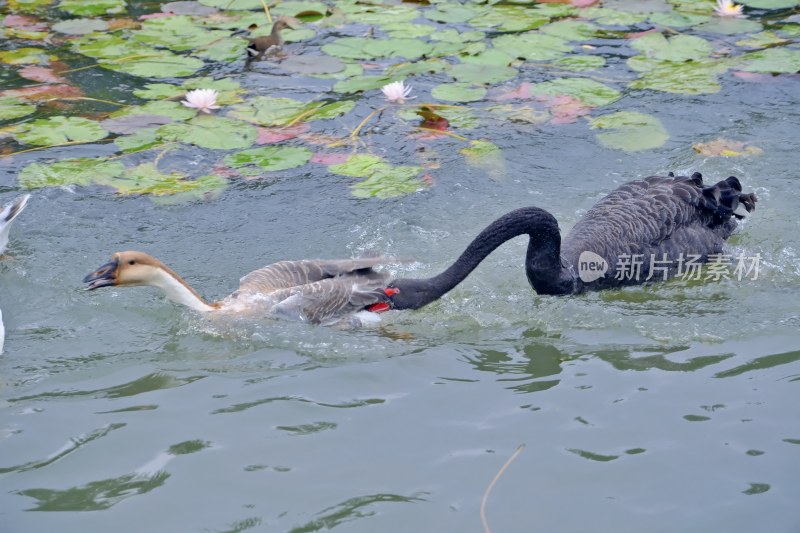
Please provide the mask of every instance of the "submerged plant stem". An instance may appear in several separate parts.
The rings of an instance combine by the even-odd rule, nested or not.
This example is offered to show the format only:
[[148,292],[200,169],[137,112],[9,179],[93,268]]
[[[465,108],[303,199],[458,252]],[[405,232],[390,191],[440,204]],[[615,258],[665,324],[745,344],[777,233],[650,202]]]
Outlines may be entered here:
[[515,451],[500,469],[485,490],[481,503],[480,510],[480,514],[483,526],[486,533],[491,533],[486,516],[486,506],[489,495],[496,483],[510,465],[525,448],[525,443],[519,445]]

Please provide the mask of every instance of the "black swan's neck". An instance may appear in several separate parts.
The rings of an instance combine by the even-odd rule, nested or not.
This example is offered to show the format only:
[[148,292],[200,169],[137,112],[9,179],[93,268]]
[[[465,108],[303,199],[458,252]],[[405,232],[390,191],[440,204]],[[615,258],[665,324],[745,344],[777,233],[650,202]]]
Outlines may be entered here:
[[486,257],[502,244],[515,237],[526,234],[530,237],[526,258],[526,272],[529,282],[539,294],[562,294],[574,292],[573,277],[562,267],[560,255],[561,242],[558,224],[555,218],[545,210],[534,207],[526,207],[511,212],[497,219],[482,231],[469,245],[457,260],[441,274],[427,279],[398,279],[389,286],[400,290],[392,299],[395,309],[416,309],[436,300],[451,290],[467,277]]

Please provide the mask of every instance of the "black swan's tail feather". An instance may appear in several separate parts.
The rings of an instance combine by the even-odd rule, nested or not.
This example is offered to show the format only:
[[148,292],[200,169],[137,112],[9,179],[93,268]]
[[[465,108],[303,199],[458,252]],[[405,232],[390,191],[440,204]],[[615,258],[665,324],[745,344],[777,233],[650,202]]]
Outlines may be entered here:
[[[711,213],[714,225],[723,223],[733,217],[741,219],[754,210],[757,199],[754,193],[742,193],[742,185],[736,177],[732,176],[711,186],[703,187],[701,196],[697,202],[697,206]],[[702,176],[696,172],[691,178],[697,178],[702,185]]]

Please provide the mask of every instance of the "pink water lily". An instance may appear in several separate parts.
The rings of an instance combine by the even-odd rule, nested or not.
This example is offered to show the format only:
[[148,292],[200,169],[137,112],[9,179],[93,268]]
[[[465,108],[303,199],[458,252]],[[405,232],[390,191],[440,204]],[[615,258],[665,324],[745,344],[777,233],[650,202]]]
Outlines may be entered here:
[[388,101],[391,102],[404,103],[405,98],[409,98],[412,88],[411,86],[406,87],[403,81],[397,81],[383,86],[381,90]]
[[730,0],[717,0],[714,10],[716,14],[722,17],[742,17],[743,15],[742,11],[744,6],[735,4]]
[[216,101],[218,94],[216,90],[210,89],[197,89],[187,92],[185,96],[186,99],[181,102],[184,106],[194,108],[203,113],[211,113],[211,110],[218,109],[221,107],[216,105]]

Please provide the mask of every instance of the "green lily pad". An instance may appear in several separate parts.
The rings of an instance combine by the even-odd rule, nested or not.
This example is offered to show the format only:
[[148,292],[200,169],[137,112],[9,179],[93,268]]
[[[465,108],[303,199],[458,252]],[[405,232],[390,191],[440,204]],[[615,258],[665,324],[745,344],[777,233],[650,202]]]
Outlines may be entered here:
[[492,40],[495,49],[505,52],[513,57],[528,60],[550,60],[558,58],[573,50],[573,45],[567,41],[556,36],[537,33],[526,33],[528,34],[508,35],[503,35]]
[[100,61],[98,65],[108,69],[136,76],[151,78],[166,78],[190,76],[205,65],[203,61],[196,58],[177,55],[165,50],[157,50],[153,49],[147,53],[137,56],[132,56]]
[[752,35],[748,38],[737,41],[735,45],[749,48],[765,48],[786,42],[786,39],[780,37],[773,32],[765,31]]
[[344,71],[347,65],[344,62],[336,58],[325,55],[304,54],[289,57],[281,62],[280,67],[285,70],[302,74],[331,74]]
[[432,25],[424,24],[418,24],[407,22],[395,22],[383,25],[381,29],[391,37],[394,38],[416,38],[428,36],[436,32],[437,28]]
[[45,49],[25,47],[12,50],[0,51],[0,62],[12,65],[35,64],[45,64],[56,57],[48,54]]
[[416,8],[406,5],[374,4],[350,4],[338,1],[337,5],[346,15],[347,20],[358,23],[370,26],[380,26],[387,23],[409,21],[413,20],[419,17],[420,13]]
[[[648,69],[640,78],[630,83],[629,87],[636,89],[646,89],[681,94],[713,94],[719,92],[720,86],[718,79],[718,75],[726,71],[727,67],[723,64],[710,61],[681,63],[667,62],[654,62],[649,63],[649,67],[661,63],[657,67]],[[631,62],[636,58],[631,58],[629,65],[636,65],[637,69],[642,68],[643,64]]]
[[374,155],[366,154],[353,154],[343,163],[328,166],[329,171],[333,173],[350,177],[367,177],[371,175],[378,169],[383,168],[387,165],[383,158]]
[[424,17],[437,22],[444,23],[455,24],[465,22],[475,17],[476,13],[474,9],[460,4],[452,4],[442,3],[437,5],[437,9],[428,10],[423,13]]
[[211,115],[202,115],[184,123],[173,123],[162,126],[157,130],[157,134],[161,139],[177,141],[211,149],[231,149],[244,148],[252,145],[258,136],[256,128],[246,123],[233,119]]
[[305,103],[289,98],[256,97],[243,104],[233,106],[228,115],[264,126],[279,126],[288,124],[298,120],[309,121],[334,118],[350,111],[354,107],[355,103],[349,100],[328,103],[322,102],[313,102]]
[[668,133],[659,119],[651,115],[635,112],[617,112],[590,120],[590,125],[593,129],[610,130],[599,133],[596,136],[600,144],[608,148],[617,149],[632,152],[656,148],[664,144],[669,137]]
[[111,114],[111,118],[116,118],[134,115],[159,115],[169,117],[177,121],[183,121],[193,117],[198,113],[195,109],[187,107],[176,101],[153,101],[137,106],[127,106],[116,111]]
[[185,80],[181,86],[187,91],[197,89],[213,89],[218,91],[217,101],[218,105],[228,105],[242,101],[237,94],[240,92],[240,84],[236,81],[230,78],[215,79],[208,77],[196,77]]
[[163,83],[154,83],[145,85],[143,88],[134,89],[133,94],[137,97],[150,100],[158,100],[177,97],[186,93],[186,90],[179,86]]
[[505,160],[501,149],[493,143],[483,140],[471,141],[469,147],[461,149],[459,152],[466,156],[466,162],[470,165],[482,169],[487,172],[492,179],[498,179],[504,174],[505,168]]
[[749,72],[768,73],[795,73],[800,71],[800,50],[785,48],[769,48],[769,49],[748,53],[743,55],[737,59],[737,64],[739,69]]
[[406,75],[395,75],[391,76],[377,75],[379,76],[372,75],[368,76],[358,76],[338,82],[333,85],[333,90],[339,93],[350,94],[380,88],[389,83],[405,79]]
[[681,62],[700,59],[708,56],[712,50],[711,43],[699,37],[688,35],[677,35],[668,39],[660,33],[652,33],[633,40],[631,46],[640,51],[647,57],[666,61]]
[[477,101],[483,99],[487,91],[484,87],[476,87],[466,83],[445,83],[434,86],[431,92],[433,97],[439,100],[458,102],[468,102]]
[[102,139],[109,135],[109,132],[102,128],[97,122],[79,117],[69,117],[58,116],[46,119],[40,119],[24,125],[24,130],[14,135],[20,142],[38,146],[51,146],[64,144],[70,142],[90,142]]
[[227,10],[259,10],[264,8],[261,0],[198,0],[200,4]]
[[448,62],[438,58],[433,58],[424,60],[399,63],[391,66],[384,71],[385,75],[391,75],[393,78],[398,77],[409,77],[413,75],[426,73],[431,74],[441,72],[450,66]]
[[451,43],[462,43],[478,41],[482,41],[485,37],[485,33],[481,31],[472,31],[458,32],[456,29],[448,28],[439,31],[430,36],[431,41],[439,41]]
[[385,39],[377,39],[361,37],[344,37],[322,46],[322,51],[330,55],[344,59],[365,59],[392,58],[396,57],[408,59],[416,59],[429,54],[433,50],[429,43],[416,39],[401,38]]
[[28,115],[36,111],[36,106],[31,104],[26,103],[21,99],[13,97],[0,97],[0,121],[13,119]]
[[125,11],[126,4],[125,0],[61,0],[57,7],[62,10],[74,15],[79,16],[90,17],[107,14],[119,14]]
[[548,23],[551,17],[541,11],[530,9],[526,6],[504,5],[495,5],[489,10],[481,13],[468,21],[471,26],[482,29],[496,28],[497,30],[511,32],[521,32],[536,29]]
[[133,153],[149,149],[163,144],[157,134],[157,128],[150,128],[138,131],[132,134],[117,137],[114,142],[121,151],[125,153]]
[[[209,31],[197,25],[190,16],[176,16],[162,17],[145,20],[142,24],[141,29],[132,31],[131,36],[134,41],[153,46],[168,48],[174,51],[183,51],[194,50],[205,46],[216,39],[223,39],[228,37],[229,33],[225,31]],[[242,40],[236,40],[236,44],[241,46]],[[240,48],[239,55],[243,54]]]
[[687,28],[710,21],[711,17],[706,15],[688,12],[671,11],[667,12],[660,12],[652,14],[649,18],[649,22],[653,24],[665,27],[678,29],[683,28]]
[[311,1],[283,1],[278,3],[270,8],[273,16],[285,16],[296,17],[301,14],[306,13],[318,13],[319,15],[323,15],[327,12],[328,8],[323,2]]
[[461,63],[452,65],[449,72],[456,80],[463,83],[484,84],[493,84],[509,80],[515,78],[518,73],[517,69],[505,66],[500,66],[481,64]]
[[97,31],[105,31],[108,27],[108,22],[98,19],[71,19],[59,22],[51,26],[53,30],[60,33],[70,35],[83,35]]
[[244,46],[244,41],[236,37],[231,38],[227,37],[216,37],[206,45],[196,48],[191,55],[213,61],[228,62],[232,62],[245,57]]
[[564,19],[553,22],[544,26],[539,29],[540,32],[568,41],[583,41],[595,38],[601,30],[593,24],[581,21]]
[[39,11],[43,8],[52,4],[54,0],[7,0],[8,7],[19,13],[27,13]]
[[266,146],[231,154],[225,157],[225,164],[238,170],[241,174],[249,176],[256,176],[266,171],[276,171],[285,170],[301,166],[308,163],[312,155],[312,151],[305,147],[279,146]]
[[603,84],[587,78],[561,78],[536,84],[531,89],[532,95],[541,95],[552,96],[567,95],[578,99],[585,105],[591,107],[597,107],[607,105],[615,101],[620,98],[621,93],[615,89]]
[[781,9],[795,7],[800,5],[800,1],[796,0],[742,0],[739,2],[753,8],[774,10],[772,9]]
[[369,198],[373,197],[383,199],[411,194],[424,188],[424,182],[416,177],[422,171],[420,167],[397,166],[384,168],[377,171],[366,179],[351,186],[352,195],[358,198]]
[[[465,55],[463,54],[458,57],[462,63],[466,63],[478,65],[488,65],[500,67],[507,67],[516,59],[511,55],[503,51],[496,49],[490,49],[485,51],[481,50],[478,53]],[[484,43],[475,43],[479,45]]]
[[591,70],[603,67],[606,63],[604,58],[601,56],[575,55],[561,58],[553,62],[554,65],[564,70],[579,72]]
[[115,188],[118,193],[126,195],[148,195],[159,196],[190,193],[205,194],[211,192],[216,192],[225,188],[228,181],[218,176],[205,176],[195,179],[188,179],[185,175],[178,172],[163,173],[158,170],[154,163],[143,163],[135,167],[125,170],[122,175],[99,178],[95,180],[98,184]]
[[78,185],[88,185],[94,180],[102,180],[121,175],[125,168],[121,162],[94,158],[78,158],[58,161],[50,164],[33,163],[23,168],[18,177],[20,186],[29,189],[48,187],[58,187]]
[[647,19],[647,15],[640,13],[633,13],[617,10],[610,8],[601,8],[592,7],[580,10],[582,18],[593,20],[598,24],[606,26],[612,26],[631,27],[643,22]]
[[701,31],[721,34],[726,35],[735,35],[747,33],[754,33],[762,30],[762,25],[756,21],[743,18],[716,17],[705,23],[696,26],[696,29]]

